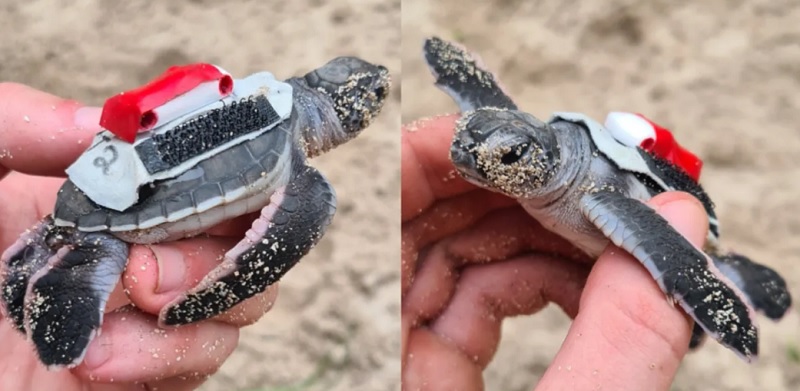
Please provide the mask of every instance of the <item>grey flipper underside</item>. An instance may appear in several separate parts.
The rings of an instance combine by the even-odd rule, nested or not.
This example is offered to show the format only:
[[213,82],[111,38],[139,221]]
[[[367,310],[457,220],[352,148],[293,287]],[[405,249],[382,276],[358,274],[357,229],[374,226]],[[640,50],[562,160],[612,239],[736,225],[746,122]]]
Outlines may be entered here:
[[753,360],[758,354],[758,337],[753,314],[740,294],[717,275],[712,267],[710,258],[671,227],[668,222],[645,204],[622,194],[610,192],[586,194],[581,201],[581,211],[598,229],[616,245],[630,253],[643,264],[669,298],[677,303],[711,336],[725,346],[730,348],[747,361]]
[[[23,246],[11,256],[6,266],[6,284],[4,288],[3,303],[8,312],[13,314],[14,324],[22,327],[33,344],[42,363],[50,368],[73,367],[81,362],[88,346],[100,327],[106,303],[126,265],[129,245],[106,233],[84,233],[71,228],[55,227],[49,215],[26,240]],[[7,281],[17,281],[11,285]]]
[[[276,282],[302,258],[320,239],[333,217],[336,207],[336,197],[333,188],[315,168],[305,166],[278,195],[272,197],[270,203],[262,211],[261,221],[256,221],[245,239],[227,253],[222,263],[186,295],[167,305],[160,315],[160,323],[166,325],[179,325],[204,320],[222,313],[244,300],[264,291],[268,286]],[[253,237],[259,225],[266,228],[263,236]]]
[[435,37],[426,40],[423,49],[425,58],[432,73],[436,79],[436,85],[453,98],[459,106],[462,113],[484,107],[493,107],[509,109],[517,109],[511,98],[505,94],[492,73],[485,69],[475,54],[469,53],[462,47]]

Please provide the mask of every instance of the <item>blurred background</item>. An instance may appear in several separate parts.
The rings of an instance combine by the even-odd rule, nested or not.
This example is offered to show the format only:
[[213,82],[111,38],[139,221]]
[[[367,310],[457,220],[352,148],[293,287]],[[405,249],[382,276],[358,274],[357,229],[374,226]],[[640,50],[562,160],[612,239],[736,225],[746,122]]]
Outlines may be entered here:
[[[781,271],[792,288],[800,286],[800,167],[796,161],[800,145],[800,93],[800,32],[795,21],[800,20],[800,2],[767,0],[715,0],[703,1],[643,0],[578,1],[560,0],[501,0],[492,2],[473,0],[403,0],[403,123],[425,116],[458,111],[449,98],[432,85],[433,81],[421,57],[422,40],[429,35],[460,41],[480,55],[488,67],[496,73],[521,108],[543,119],[555,111],[579,111],[602,121],[610,110],[638,111],[672,130],[680,142],[706,160],[701,182],[715,202],[721,223],[723,248],[736,250]],[[709,343],[686,359],[673,386],[673,390],[800,390],[800,319],[796,308],[781,323],[775,324],[762,317],[759,321],[762,336],[760,361],[750,366],[717,344]],[[558,308],[549,308],[537,316],[516,318],[503,325],[503,340],[496,357],[485,374],[487,390],[529,391],[555,355],[568,329],[569,320]],[[800,290],[792,291],[797,300]]]
[[[339,55],[354,55],[388,67],[396,82],[399,78],[400,0],[203,1],[130,2],[33,0],[24,2],[1,0],[0,80],[20,82],[65,97],[100,106],[107,97],[150,81],[171,65],[206,61],[220,66],[238,78],[265,69],[280,78],[301,75]],[[243,329],[240,347],[216,375],[203,386],[202,391],[333,390],[399,390],[399,109],[399,81],[381,115],[359,138],[311,162],[335,185],[340,202],[337,216],[320,244],[281,281],[279,298],[271,312],[257,324]]]

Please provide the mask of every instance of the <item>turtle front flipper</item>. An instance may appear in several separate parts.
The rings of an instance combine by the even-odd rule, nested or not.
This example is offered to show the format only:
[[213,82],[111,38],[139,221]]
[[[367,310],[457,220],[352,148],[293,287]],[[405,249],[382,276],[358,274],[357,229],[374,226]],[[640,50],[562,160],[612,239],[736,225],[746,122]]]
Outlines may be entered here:
[[260,217],[254,221],[245,238],[226,254],[222,263],[205,277],[197,286],[165,307],[160,314],[160,323],[164,325],[179,325],[204,320],[220,314],[246,299],[264,291],[268,286],[276,282],[289,270],[319,241],[333,217],[336,207],[336,197],[332,186],[316,169],[306,166],[297,173],[287,186],[277,191],[271,196],[269,205],[263,208]]
[[609,192],[585,194],[581,201],[581,211],[585,217],[616,245],[631,254],[643,264],[669,298],[677,303],[711,336],[725,346],[730,348],[749,363],[758,355],[758,335],[754,315],[742,296],[732,284],[726,282],[713,265],[710,258],[681,235],[650,207],[635,199],[628,198],[624,194]]
[[469,111],[484,107],[492,107],[515,110],[517,107],[512,100],[503,90],[493,74],[486,69],[476,55],[468,52],[464,47],[433,37],[426,40],[423,48],[424,56],[432,74],[436,79],[436,85],[454,99],[462,112]]
[[126,265],[128,254],[128,245],[108,233],[85,233],[72,228],[56,227],[49,216],[7,250],[2,259],[4,265],[2,301],[6,313],[10,316],[17,328],[24,331],[32,342],[42,363],[50,368],[73,367],[81,362],[88,346],[101,325],[106,303]]

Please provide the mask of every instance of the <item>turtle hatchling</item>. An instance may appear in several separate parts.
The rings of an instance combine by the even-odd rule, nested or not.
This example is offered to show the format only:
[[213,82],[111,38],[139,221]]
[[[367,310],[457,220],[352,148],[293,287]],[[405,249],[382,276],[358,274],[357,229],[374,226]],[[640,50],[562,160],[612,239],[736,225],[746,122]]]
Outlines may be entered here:
[[[701,161],[677,144],[669,132],[639,115],[619,112],[611,114],[603,125],[582,114],[567,112],[555,113],[546,123],[521,110],[503,90],[495,76],[485,69],[477,57],[458,45],[434,37],[426,40],[422,51],[438,87],[447,93],[460,107],[463,116],[457,122],[450,157],[459,174],[469,182],[516,199],[526,211],[546,228],[560,235],[591,257],[597,258],[610,242],[630,253],[643,264],[670,301],[677,304],[695,320],[692,344],[695,348],[707,334],[749,362],[758,355],[758,334],[754,315],[757,311],[774,320],[780,319],[792,304],[785,280],[774,271],[739,254],[720,252],[718,244],[719,229],[712,202],[698,182]],[[683,191],[694,195],[703,205],[709,220],[708,238],[702,249],[694,246],[644,202],[665,191]]]
[[107,99],[100,120],[101,130],[86,151],[66,170],[68,178],[59,191],[53,212],[25,233],[2,254],[1,308],[5,317],[32,342],[41,362],[51,369],[70,368],[81,363],[90,341],[100,331],[106,302],[126,266],[130,243],[149,244],[182,239],[196,235],[223,221],[254,212],[257,217],[243,239],[225,254],[220,264],[195,287],[164,307],[159,316],[160,326],[184,325],[218,315],[276,282],[320,240],[336,211],[336,195],[329,181],[306,161],[356,137],[380,112],[392,85],[387,69],[354,57],[339,57],[301,77],[279,80],[266,71],[235,80],[220,67],[203,63],[175,66],[145,85]]

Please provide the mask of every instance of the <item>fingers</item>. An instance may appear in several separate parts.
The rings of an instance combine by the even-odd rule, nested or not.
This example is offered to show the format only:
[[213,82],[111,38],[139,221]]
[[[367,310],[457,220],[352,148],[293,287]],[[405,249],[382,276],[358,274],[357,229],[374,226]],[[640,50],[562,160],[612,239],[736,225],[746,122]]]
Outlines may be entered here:
[[515,201],[499,194],[481,191],[462,194],[435,204],[415,219],[403,224],[402,231],[401,258],[402,262],[401,268],[402,290],[404,295],[413,280],[420,250],[431,243],[465,229],[474,224],[492,210],[513,205]]
[[594,261],[572,245],[565,239],[546,229],[537,221],[527,214],[520,205],[493,211],[468,229],[458,233],[448,242],[448,252],[455,256],[471,262],[488,262],[507,259],[524,252],[535,252],[539,254],[550,254],[566,260],[572,260],[587,263]]
[[[580,304],[581,308],[560,351],[540,382],[536,390],[573,389],[667,390],[688,347],[692,324],[686,315],[668,302],[656,283],[640,263],[623,251],[610,246],[597,262],[589,278]],[[683,193],[667,193],[654,198],[650,203],[680,232],[696,245],[702,245],[706,235],[707,219],[701,205],[693,198]],[[570,368],[568,373],[562,368]]]
[[102,332],[90,345],[83,363],[74,370],[75,374],[85,379],[100,382],[108,382],[123,383],[127,382],[156,381],[183,375],[194,378],[215,372],[233,351],[238,343],[238,328],[221,322],[211,321],[188,325],[173,329],[166,330],[158,328],[156,317],[126,307],[107,315]]
[[445,310],[429,327],[436,333],[457,347],[481,368],[485,367],[491,359],[499,342],[501,322],[507,317],[535,313],[552,301],[563,308],[568,315],[575,316],[578,310],[578,303],[588,272],[588,267],[549,257],[532,255],[521,257],[508,261],[467,267],[460,278],[456,292]]
[[[403,315],[404,319],[403,326],[410,329],[403,334],[408,335],[403,372],[404,387],[408,389],[481,389],[481,373],[493,356],[499,342],[502,321],[507,317],[537,312],[549,302],[555,302],[572,316],[577,313],[578,302],[587,273],[587,266],[543,256],[525,256],[506,261],[466,267],[459,278],[450,273],[450,280],[458,279],[457,286],[445,308],[428,327],[414,327],[405,320],[415,316],[404,303]],[[442,274],[438,268],[428,268],[428,260],[420,271],[420,279],[428,272]],[[451,287],[457,284],[453,281],[444,284]]]
[[413,329],[409,336],[408,347],[409,357],[402,367],[402,378],[403,390],[441,390],[478,391],[484,389],[481,369],[473,362],[456,349],[447,344],[444,340],[426,328]]
[[[212,270],[219,264],[225,252],[235,245],[237,240],[233,238],[198,238],[149,246],[132,246],[127,268],[122,280],[127,295],[134,304],[143,311],[152,314],[158,314],[164,306],[196,285]],[[277,285],[273,285],[264,292],[243,302],[215,318],[216,320],[240,327],[256,322],[271,308],[277,296]]]
[[40,220],[53,209],[58,189],[62,186],[64,180],[60,178],[51,178],[35,177],[16,173],[12,173],[0,181],[0,253],[12,243],[18,239],[20,235]]
[[90,143],[93,137],[99,130],[100,108],[82,107],[79,102],[63,99],[16,83],[0,83],[0,179],[9,169],[33,175],[63,175],[63,172]]
[[[422,253],[408,251],[417,258],[407,263],[414,263],[413,273],[404,274],[408,285],[403,296],[403,315],[414,326],[438,315],[448,303],[454,290],[459,271],[465,264],[490,262],[506,260],[525,252],[555,255],[564,261],[577,260],[589,265],[587,257],[580,253],[565,240],[546,230],[519,207],[515,206],[494,211],[475,223],[470,218],[471,226],[448,237]],[[437,236],[450,231],[448,227],[439,227],[433,230]],[[476,193],[469,193],[444,202],[454,202],[462,198],[469,198]],[[407,236],[414,229],[406,229]],[[409,247],[410,240],[403,244]],[[435,224],[424,224],[428,227]]]
[[433,204],[436,200],[446,198],[477,188],[460,178],[449,159],[449,149],[453,138],[455,122],[459,115],[451,115],[421,120],[403,127],[401,157],[402,221],[405,222],[413,218]]
[[[403,236],[403,303],[401,344],[403,357],[407,357],[411,330],[438,316],[449,305],[453,305],[453,296],[457,283],[460,288],[470,284],[459,278],[459,271],[464,264],[500,261],[527,251],[558,255],[565,268],[582,270],[579,280],[581,284],[585,279],[585,270],[569,263],[569,259],[586,261],[586,257],[578,252],[569,243],[546,230],[525,213],[518,205],[501,209],[509,199],[498,195],[495,205],[477,197],[488,198],[477,192],[470,192],[437,203],[412,221],[405,224]],[[488,338],[492,334],[483,327],[482,331],[487,338],[480,338],[476,342],[496,347],[496,339]],[[446,236],[450,236],[431,248],[420,253],[419,248]],[[557,285],[547,285],[545,289],[554,289],[558,292],[569,292],[569,289],[558,291]],[[536,312],[538,301],[530,301],[534,306],[528,312]],[[465,336],[462,340],[464,347],[468,345],[469,336]],[[572,297],[576,303],[580,290],[576,291]],[[486,361],[493,353],[482,354]],[[489,350],[477,348],[473,350],[485,352]],[[499,328],[500,318],[495,325]]]
[[409,322],[409,327],[416,327],[440,314],[449,302],[458,282],[459,274],[457,267],[457,261],[446,253],[444,246],[437,246],[425,256],[425,260],[421,265],[414,282],[402,300],[402,317]]
[[258,211],[225,220],[205,231],[207,235],[218,237],[220,236],[225,237],[231,237],[239,240],[244,237],[247,230],[251,228],[252,224],[260,215],[262,211]]

